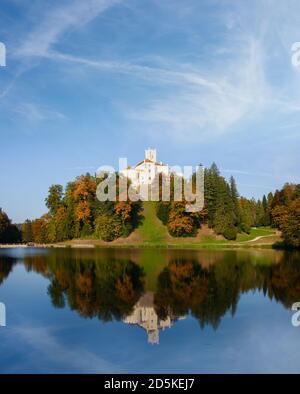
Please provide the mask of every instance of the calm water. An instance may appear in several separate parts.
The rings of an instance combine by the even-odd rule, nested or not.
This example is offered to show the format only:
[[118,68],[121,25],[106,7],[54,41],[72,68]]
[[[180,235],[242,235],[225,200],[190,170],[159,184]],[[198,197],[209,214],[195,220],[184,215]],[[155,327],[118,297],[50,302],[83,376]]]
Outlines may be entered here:
[[26,372],[155,372],[300,372],[300,328],[293,327],[291,305],[300,300],[300,254],[268,250],[262,251],[206,251],[150,250],[58,250],[16,249],[12,250],[0,250],[0,301],[6,305],[6,327],[0,327],[0,371],[9,373]]

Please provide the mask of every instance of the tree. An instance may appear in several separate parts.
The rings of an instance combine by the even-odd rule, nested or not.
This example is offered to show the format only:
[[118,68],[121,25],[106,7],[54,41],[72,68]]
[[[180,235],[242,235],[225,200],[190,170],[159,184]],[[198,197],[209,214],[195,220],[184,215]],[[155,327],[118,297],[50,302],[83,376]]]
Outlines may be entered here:
[[0,208],[0,243],[12,243],[19,242],[21,239],[21,234],[19,230],[16,225],[12,224],[11,221],[6,213]]
[[43,215],[42,217],[33,221],[32,222],[32,227],[33,241],[40,244],[47,243],[49,242],[49,231],[48,231],[50,219],[49,215]]
[[6,213],[0,208],[0,243],[3,242],[7,242],[7,232],[11,223],[11,222]]
[[22,236],[22,242],[27,243],[32,242],[33,240],[32,226],[32,222],[28,219],[22,224],[21,228]]
[[176,213],[177,212],[172,211],[169,216],[169,221],[167,226],[170,233],[172,235],[177,237],[191,235],[194,233],[194,229],[193,222],[190,216],[181,215]]
[[122,236],[122,222],[120,218],[116,216],[101,215],[96,218],[95,225],[95,233],[96,237],[101,239],[105,241],[112,241],[117,238]]
[[288,210],[286,206],[282,205],[278,205],[274,207],[271,212],[272,216],[272,220],[275,226],[276,227],[281,230],[288,215]]
[[239,201],[239,193],[238,193],[236,184],[235,180],[233,176],[231,176],[230,181],[230,191],[233,207],[234,218],[235,222],[234,224],[235,226],[239,226],[241,221],[241,217]]
[[288,246],[296,247],[299,248],[300,246],[300,198],[298,198],[292,202],[288,208],[286,213],[282,219],[281,223],[282,235],[284,240]]
[[232,198],[230,186],[227,183],[224,178],[220,177],[218,181],[218,190],[216,204],[216,209],[214,217],[213,227],[218,234],[222,234],[225,237],[229,235],[231,240],[234,233],[232,229],[236,226],[236,218],[234,210],[234,204]]
[[205,169],[204,176],[204,194],[205,204],[207,208],[208,214],[208,224],[212,227],[215,219],[215,215],[217,207],[218,190],[220,175],[217,165],[214,162],[209,169]]
[[168,202],[158,202],[157,206],[156,207],[156,211],[157,217],[161,220],[164,225],[167,225],[169,218],[170,207],[170,203]]
[[240,205],[241,219],[240,227],[241,231],[249,234],[251,229],[252,223],[252,219],[251,210],[249,205],[249,201],[245,198],[241,198],[239,202]]
[[51,215],[55,215],[56,212],[61,205],[62,203],[63,192],[63,188],[60,184],[55,184],[50,187],[48,192],[48,196],[45,200],[47,208],[48,208]]

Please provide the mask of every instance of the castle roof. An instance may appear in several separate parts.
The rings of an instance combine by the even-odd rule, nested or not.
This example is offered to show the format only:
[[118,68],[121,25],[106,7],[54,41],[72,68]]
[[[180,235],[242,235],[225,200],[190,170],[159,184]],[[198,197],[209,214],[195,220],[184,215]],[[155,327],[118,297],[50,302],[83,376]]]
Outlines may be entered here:
[[144,159],[144,160],[138,163],[135,167],[137,167],[143,164],[144,163],[152,163],[158,166],[167,166],[161,162],[155,162],[149,159]]

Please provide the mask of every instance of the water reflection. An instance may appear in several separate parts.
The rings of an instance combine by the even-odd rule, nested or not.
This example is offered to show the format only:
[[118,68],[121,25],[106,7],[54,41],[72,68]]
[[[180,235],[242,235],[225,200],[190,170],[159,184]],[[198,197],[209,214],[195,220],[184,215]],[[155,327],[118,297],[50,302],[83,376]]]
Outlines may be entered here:
[[166,315],[181,316],[190,313],[198,320],[202,329],[209,324],[216,329],[219,325],[222,317],[229,310],[234,317],[241,294],[251,291],[259,290],[270,299],[274,299],[282,303],[286,308],[290,308],[294,301],[300,298],[300,258],[299,253],[284,253],[278,263],[270,263],[263,258],[254,260],[251,254],[240,256],[235,252],[221,254],[213,264],[204,268],[197,260],[191,260],[173,259],[159,275],[157,289],[155,296],[155,303],[158,314],[163,319]]
[[148,342],[152,344],[159,344],[159,330],[163,330],[171,327],[173,322],[179,319],[184,319],[185,316],[178,317],[167,315],[165,315],[163,319],[159,317],[156,311],[154,303],[154,294],[151,292],[146,292],[140,299],[134,307],[133,312],[124,319],[125,323],[133,325],[137,325],[143,328],[147,332]]
[[67,255],[57,259],[56,257],[49,259],[43,256],[41,257],[25,257],[24,262],[27,269],[41,273],[50,280],[50,284],[48,288],[48,295],[50,296],[53,306],[57,308],[64,308],[66,304],[73,310],[77,311],[82,317],[89,318],[97,317],[103,321],[120,320],[131,311],[143,292],[143,271],[141,267],[129,260],[108,259],[104,261],[98,261],[87,259],[71,259]]
[[18,257],[2,254],[0,258],[0,287],[12,273],[14,265],[23,264],[28,272],[33,271],[45,277],[49,281],[48,294],[54,308],[70,308],[84,318],[97,318],[105,322],[115,320],[132,325],[137,325],[146,330],[149,344],[159,343],[159,330],[172,327],[172,323],[190,314],[198,321],[201,328],[209,325],[217,329],[223,316],[229,311],[234,316],[238,306],[240,296],[244,293],[258,290],[271,300],[274,299],[287,308],[300,299],[300,254],[296,252],[257,251],[253,252],[228,251],[224,252],[164,251],[60,251],[52,250],[47,253]]

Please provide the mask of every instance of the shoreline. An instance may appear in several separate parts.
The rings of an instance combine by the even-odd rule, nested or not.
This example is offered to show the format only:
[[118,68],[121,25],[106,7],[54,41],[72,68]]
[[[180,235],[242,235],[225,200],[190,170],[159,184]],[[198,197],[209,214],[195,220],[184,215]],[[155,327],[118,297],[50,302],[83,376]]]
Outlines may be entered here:
[[281,234],[277,231],[272,234],[256,236],[251,239],[230,241],[217,239],[209,241],[199,238],[170,238],[158,241],[150,240],[146,240],[139,237],[132,237],[132,235],[127,238],[119,238],[110,242],[106,242],[102,240],[93,238],[81,238],[63,241],[56,243],[44,243],[40,244],[32,242],[28,243],[0,244],[0,249],[25,249],[29,248],[36,249],[88,249],[169,249],[202,250],[239,250],[243,249],[247,250],[252,249],[286,249],[282,242]]
[[282,245],[266,243],[256,243],[252,244],[248,243],[216,244],[205,243],[201,244],[170,244],[172,243],[164,244],[153,244],[149,243],[137,244],[109,244],[111,245],[79,243],[77,244],[36,244],[32,245],[20,244],[0,244],[0,249],[64,249],[174,249],[197,250],[246,250],[257,249],[290,250]]

